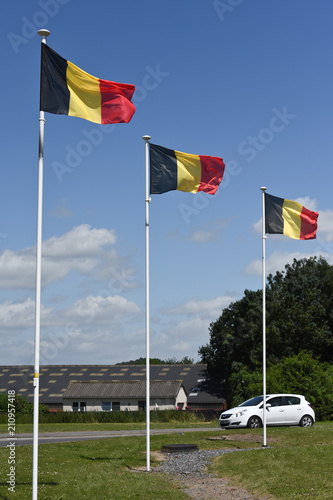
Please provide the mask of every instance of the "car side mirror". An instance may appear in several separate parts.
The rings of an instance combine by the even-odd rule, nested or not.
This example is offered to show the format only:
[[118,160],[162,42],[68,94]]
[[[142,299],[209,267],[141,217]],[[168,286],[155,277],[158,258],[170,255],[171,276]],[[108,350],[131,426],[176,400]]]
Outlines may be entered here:
[[272,404],[268,403],[266,404],[266,408],[268,408],[272,406],[270,405]]

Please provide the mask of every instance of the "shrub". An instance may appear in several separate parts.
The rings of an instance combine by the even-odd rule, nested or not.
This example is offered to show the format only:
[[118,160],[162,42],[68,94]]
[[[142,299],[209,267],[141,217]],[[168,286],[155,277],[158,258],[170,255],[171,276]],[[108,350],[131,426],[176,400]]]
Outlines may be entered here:
[[[267,390],[267,394],[272,393],[292,393],[304,395],[314,408],[317,420],[333,420],[333,366],[328,363],[324,363],[315,358],[308,352],[302,351],[298,355],[284,358],[277,364],[269,364],[267,368],[266,382]],[[230,379],[230,384],[232,396],[231,406],[236,406],[245,400],[257,395],[262,394],[262,371],[258,370],[250,372],[243,365],[238,364],[237,368],[233,373]]]

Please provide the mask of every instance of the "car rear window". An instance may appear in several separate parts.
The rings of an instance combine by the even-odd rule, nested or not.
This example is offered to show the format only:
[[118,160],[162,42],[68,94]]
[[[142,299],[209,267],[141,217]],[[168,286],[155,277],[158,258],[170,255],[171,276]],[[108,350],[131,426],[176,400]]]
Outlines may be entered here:
[[300,404],[300,398],[293,396],[287,396],[285,397],[286,401],[285,405],[296,405]]

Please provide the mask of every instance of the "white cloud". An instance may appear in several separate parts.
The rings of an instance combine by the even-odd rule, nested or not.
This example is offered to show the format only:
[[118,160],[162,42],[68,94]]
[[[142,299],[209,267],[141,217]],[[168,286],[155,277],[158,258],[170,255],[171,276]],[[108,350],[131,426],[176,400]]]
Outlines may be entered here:
[[317,211],[317,200],[309,197],[310,196],[306,196],[304,197],[300,197],[295,199],[294,201],[298,202],[309,210],[313,211]]
[[207,243],[213,243],[219,240],[224,237],[223,229],[228,225],[231,219],[225,219],[213,220],[195,228],[191,229],[190,234],[178,231],[173,231],[168,234],[168,237],[173,239],[184,240],[184,239],[204,244]]
[[[20,301],[12,302],[7,301],[0,304],[1,330],[1,334],[7,335],[10,329],[11,335],[19,335],[22,331],[30,328],[35,325],[35,302],[29,298]],[[41,321],[49,315],[52,309],[48,309],[41,305]]]
[[262,218],[256,222],[252,225],[252,228],[255,234],[259,234],[262,235]]
[[[90,318],[84,317],[79,317],[79,325],[74,322],[68,322],[63,330],[59,332],[54,332],[50,330],[41,336],[41,360],[42,364],[59,363],[73,363],[73,359],[80,359],[80,364],[89,363],[107,363],[112,364],[140,357],[144,357],[145,345],[145,331],[140,331],[130,332],[126,331],[125,324],[129,319],[124,314],[122,317],[123,321],[110,317],[109,321],[104,317],[102,321],[95,318],[90,323]],[[87,325],[83,325],[86,319],[88,319]]]
[[[95,229],[85,224],[76,227],[59,237],[53,237],[45,241],[42,248],[42,275],[44,287],[56,282],[74,272],[87,277],[85,283],[85,294],[80,290],[80,298],[70,305],[69,301],[73,292],[71,284],[56,288],[49,301],[52,307],[47,308],[41,304],[41,340],[40,345],[41,363],[71,362],[79,356],[80,360],[93,353],[100,359],[106,358],[106,351],[109,358],[104,362],[116,362],[110,359],[111,352],[116,357],[120,351],[124,351],[124,359],[128,358],[126,351],[129,347],[125,339],[132,327],[137,328],[136,322],[141,325],[143,317],[140,307],[133,301],[121,296],[120,291],[130,289],[140,285],[135,281],[136,269],[131,263],[135,255],[120,256],[112,246],[117,242],[114,230]],[[30,298],[25,297],[12,302],[5,300],[0,304],[1,326],[0,339],[2,364],[8,359],[13,363],[33,363],[34,349],[35,302]],[[0,289],[35,290],[36,252],[34,246],[15,252],[6,249],[0,256],[0,272],[2,276]],[[92,294],[86,284],[96,288],[97,283],[101,283],[99,292]],[[42,302],[48,296],[47,292],[42,298]],[[140,343],[144,345],[142,337]],[[66,294],[64,298],[63,289]]]
[[107,281],[107,287],[106,294],[115,293],[119,293],[120,291],[129,290],[140,287],[142,285],[136,280],[137,270],[131,263],[134,258],[134,255],[124,256],[120,257],[114,249],[109,249],[107,253],[105,252],[102,259],[96,268],[94,274],[96,279],[100,281]]
[[115,230],[99,229],[93,229],[88,224],[84,224],[74,228],[70,231],[59,237],[53,237],[42,244],[42,257],[47,258],[66,259],[84,257],[91,257],[101,253],[103,247],[107,245],[114,245],[116,241]]
[[[278,271],[283,271],[286,264],[292,264],[294,259],[300,260],[305,258],[307,259],[311,257],[317,256],[321,256],[325,258],[329,264],[333,264],[333,255],[328,254],[323,252],[304,253],[298,252],[285,252],[275,251],[270,257],[265,260],[266,275],[270,274],[274,274]],[[245,269],[244,272],[247,275],[262,275],[262,259],[256,259],[249,264]]]
[[99,258],[74,257],[61,259],[42,257],[42,283],[44,287],[52,283],[60,280],[64,278],[72,271],[76,271],[82,275],[87,275],[93,271],[97,266],[99,262]]
[[[125,298],[117,295],[108,297],[94,296],[88,296],[75,302],[73,305],[65,309],[56,310],[51,308],[47,308],[41,305],[41,327],[46,328],[63,327],[67,324],[75,324],[77,328],[85,328],[88,326],[93,329],[99,327],[104,327],[108,330],[113,325],[121,323],[124,324],[129,322],[141,315],[141,310],[136,303]],[[28,329],[35,326],[35,301],[29,298],[19,301],[14,302],[6,301],[0,305],[1,333],[5,334],[9,330],[17,330],[16,334],[20,334],[22,330]]]
[[200,315],[201,318],[216,319],[222,313],[222,309],[228,307],[231,302],[235,300],[235,296],[223,296],[208,300],[202,300],[192,299],[185,303],[169,309],[163,313],[170,315],[181,315],[196,316]]
[[[328,242],[333,241],[333,210],[328,210],[324,211],[320,211],[319,214],[318,221],[317,240],[322,240],[326,242]],[[329,251],[333,250],[332,246]]]
[[[127,325],[142,319],[141,309],[132,301],[120,296],[105,297],[95,296],[89,296],[75,302],[72,306],[61,310],[47,309],[41,305],[40,364],[46,364],[64,362],[73,363],[73,359],[80,358],[80,362],[89,362],[89,358],[84,360],[85,356],[96,354],[97,358],[110,363],[123,360],[128,358],[128,350],[144,348],[144,332],[137,340],[137,344],[130,347],[128,339]],[[0,342],[2,364],[6,363],[6,359],[10,359],[12,363],[33,363],[34,346],[35,302],[29,298],[20,302],[0,304],[0,312],[2,319]],[[119,352],[123,352],[124,358],[119,358]],[[106,356],[113,358],[107,360]]]
[[[103,298],[90,296],[75,303],[62,314],[64,324],[67,324],[67,334],[45,334],[41,350],[44,363],[55,363],[59,358],[64,362],[71,362],[71,353],[76,352],[83,364],[91,359],[98,359],[100,363],[114,363],[134,359],[145,356],[146,343],[146,333],[144,328],[131,328],[138,317],[142,319],[142,312],[136,304],[119,296]],[[234,297],[217,297],[209,301],[191,300],[182,307],[166,311],[167,324],[160,321],[155,332],[157,326],[152,320],[150,330],[150,356],[165,359],[175,358],[180,359],[185,356],[193,357],[196,362],[199,358],[197,353],[199,348],[209,342],[209,323],[217,319],[222,312],[222,308],[227,307]],[[171,314],[175,315],[184,314],[191,316],[189,320],[178,322]],[[55,323],[57,321],[53,314]]]
[[126,323],[133,315],[139,315],[141,312],[140,308],[132,301],[118,295],[106,297],[96,296],[89,296],[79,300],[68,309],[65,313],[66,320],[74,321],[81,324],[92,323],[93,321],[94,326],[99,325],[108,328],[114,323],[120,321]]
[[191,357],[196,361],[199,359],[198,352],[199,347],[209,342],[209,327],[210,321],[206,319],[205,320],[200,317],[196,317],[188,321],[184,321],[178,324],[175,324],[164,329],[160,335],[152,335],[151,348],[151,357],[161,357],[160,353],[163,353],[163,359],[168,359],[173,358],[180,359],[185,356]]
[[5,250],[0,257],[0,273],[1,277],[0,284],[0,289],[16,289],[14,288],[30,289],[34,288],[35,282],[36,257],[33,251],[29,249],[18,252],[14,252],[10,250]]
[[221,239],[224,235],[223,230],[229,223],[229,219],[221,219],[212,221],[192,230],[191,233],[190,240],[199,243],[210,243],[215,242]]
[[[143,312],[136,303],[118,295],[102,297],[90,295],[77,301],[65,309],[42,309],[40,353],[40,364],[74,363],[79,358],[81,363],[113,363],[145,357],[146,341],[145,329],[142,325]],[[196,361],[200,358],[197,353],[199,348],[209,342],[209,324],[218,318],[224,308],[236,298],[230,295],[209,300],[201,300],[193,299],[181,306],[163,312],[158,325],[151,321],[150,338],[150,356],[163,359],[191,357]],[[1,335],[0,340],[2,364],[8,357],[13,364],[33,363],[34,341],[33,328],[35,319],[34,301],[28,299],[16,304],[7,303],[0,308],[0,314],[6,318],[4,333],[17,329],[16,336],[20,342],[7,341],[8,335]],[[186,315],[189,319],[177,321],[179,314]],[[25,334],[23,329],[28,330]]]
[[[105,248],[115,244],[116,238],[114,230],[103,229],[94,229],[85,224],[74,228],[60,237],[53,237],[42,243],[42,278],[44,286],[64,278],[72,271],[76,271],[82,275],[86,275],[96,269],[102,275],[99,265],[111,251],[114,265],[116,267],[119,259],[114,249],[105,250]],[[33,246],[16,252],[9,250],[4,251],[0,256],[0,289],[34,289],[35,285],[36,261],[36,251]]]
[[[169,359],[173,358],[180,359],[185,356],[192,357],[195,361],[199,360],[198,349],[209,342],[209,327],[210,323],[216,321],[221,314],[223,309],[229,306],[231,302],[235,301],[236,297],[232,295],[217,297],[210,300],[204,300],[192,299],[181,305],[162,311],[161,315],[165,315],[168,319],[167,324],[162,321],[152,322],[151,345],[151,356],[165,359]],[[184,315],[190,318],[183,321],[177,322],[177,316]],[[155,331],[155,326],[158,332],[158,335]]]
[[66,218],[73,216],[73,212],[67,207],[68,199],[61,199],[60,204],[48,213],[49,216],[59,218],[59,219]]

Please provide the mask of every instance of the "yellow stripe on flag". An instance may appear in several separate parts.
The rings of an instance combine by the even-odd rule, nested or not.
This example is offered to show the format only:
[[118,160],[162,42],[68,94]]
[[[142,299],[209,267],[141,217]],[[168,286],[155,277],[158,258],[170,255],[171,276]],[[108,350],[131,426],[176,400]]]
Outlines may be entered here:
[[177,159],[177,189],[182,191],[196,193],[198,190],[201,180],[201,163],[200,159],[198,155],[186,154],[175,150],[175,154]]
[[99,79],[83,71],[72,63],[67,61],[66,81],[70,92],[69,110],[67,115],[79,117],[96,123],[101,123],[101,97]]
[[285,199],[283,205],[282,212],[282,216],[284,220],[284,229],[283,233],[288,236],[292,238],[299,239],[301,232],[301,220],[300,215],[302,211],[303,207],[300,203],[293,201]]

